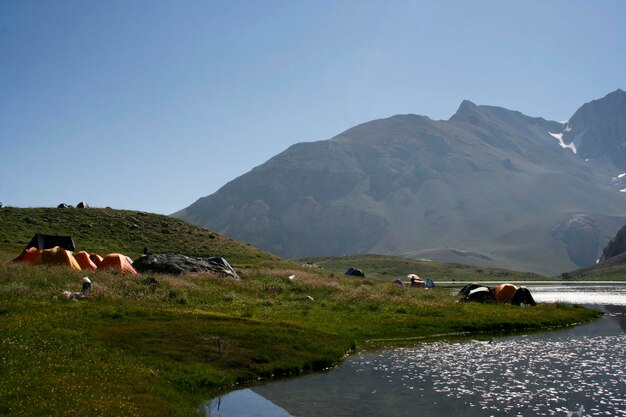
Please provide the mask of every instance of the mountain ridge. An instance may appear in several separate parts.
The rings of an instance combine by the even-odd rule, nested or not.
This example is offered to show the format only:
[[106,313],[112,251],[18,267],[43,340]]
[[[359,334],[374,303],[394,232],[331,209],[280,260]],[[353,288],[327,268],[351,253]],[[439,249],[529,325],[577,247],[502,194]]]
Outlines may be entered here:
[[609,157],[601,154],[590,160],[563,148],[552,134],[563,128],[563,124],[499,107],[478,105],[466,100],[449,120],[438,120],[409,114],[374,120],[354,126],[328,140],[295,144],[249,172],[235,179],[210,196],[204,197],[174,215],[286,257],[324,256],[363,253],[378,253],[500,267],[552,274],[582,266],[599,255],[599,251],[625,221],[624,196],[616,191],[622,185],[614,180],[618,167],[604,162]]

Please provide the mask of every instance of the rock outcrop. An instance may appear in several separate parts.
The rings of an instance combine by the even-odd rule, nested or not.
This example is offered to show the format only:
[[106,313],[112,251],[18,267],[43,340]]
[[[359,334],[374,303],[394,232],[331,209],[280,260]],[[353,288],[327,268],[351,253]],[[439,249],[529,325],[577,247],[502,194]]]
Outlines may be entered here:
[[133,266],[137,271],[142,273],[149,272],[177,275],[188,273],[215,273],[228,276],[237,280],[241,279],[227,261],[222,258],[215,257],[206,259],[190,257],[180,254],[157,254],[155,255],[145,255],[140,257],[133,262]]

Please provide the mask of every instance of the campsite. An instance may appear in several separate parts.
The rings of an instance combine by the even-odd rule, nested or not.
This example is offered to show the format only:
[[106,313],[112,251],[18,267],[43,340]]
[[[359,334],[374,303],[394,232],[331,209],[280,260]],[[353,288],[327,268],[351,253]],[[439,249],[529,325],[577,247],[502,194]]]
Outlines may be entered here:
[[[15,415],[61,415],[68,411],[97,415],[193,415],[195,404],[220,392],[252,382],[322,370],[340,363],[345,354],[367,348],[366,340],[415,338],[458,332],[510,332],[539,329],[595,319],[598,312],[574,306],[551,304],[528,308],[499,304],[462,303],[445,288],[416,288],[395,286],[391,277],[365,263],[354,264],[364,270],[366,277],[346,276],[344,265],[337,272],[298,261],[285,260],[218,234],[169,217],[140,212],[92,208],[88,210],[2,208],[0,212],[0,226],[4,232],[0,248],[0,290],[2,331],[0,349],[6,359],[0,362],[0,412]],[[11,263],[37,233],[72,237],[76,250],[102,254],[121,253],[134,259],[141,258],[146,246],[152,254],[171,253],[206,259],[210,256],[220,256],[230,263],[240,279],[217,273],[191,273],[175,275],[153,272],[126,274],[117,269],[75,270],[66,266],[34,266],[27,263]],[[92,281],[89,299],[67,302],[60,297],[63,291],[80,292],[85,275]],[[483,275],[470,268],[465,271],[467,281],[481,281],[498,271],[488,271]],[[463,268],[440,264],[436,268],[456,275]],[[409,271],[419,271],[417,263]]]

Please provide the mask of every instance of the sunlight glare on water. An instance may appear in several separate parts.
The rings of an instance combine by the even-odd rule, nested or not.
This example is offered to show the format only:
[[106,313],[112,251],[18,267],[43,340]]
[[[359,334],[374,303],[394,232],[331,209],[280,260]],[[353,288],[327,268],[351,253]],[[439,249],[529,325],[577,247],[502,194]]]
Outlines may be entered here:
[[585,291],[581,291],[579,286],[571,285],[547,285],[543,286],[530,286],[528,287],[537,303],[564,303],[586,305],[626,305],[626,286],[606,285],[592,285],[586,287]]
[[390,384],[400,384],[407,390],[418,390],[425,385],[431,386],[435,391],[453,399],[462,401],[468,406],[484,410],[487,415],[527,415],[540,416],[563,415],[576,404],[594,404],[586,408],[588,415],[626,416],[626,382],[624,376],[626,365],[626,335],[604,336],[546,341],[520,337],[505,341],[451,343],[439,342],[414,347],[389,350],[375,357],[364,355],[349,363],[357,373],[373,368],[387,374]]

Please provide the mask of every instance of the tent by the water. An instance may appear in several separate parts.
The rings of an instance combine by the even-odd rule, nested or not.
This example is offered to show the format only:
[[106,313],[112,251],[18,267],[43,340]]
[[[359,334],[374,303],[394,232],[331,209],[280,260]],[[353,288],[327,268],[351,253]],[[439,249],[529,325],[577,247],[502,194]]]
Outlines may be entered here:
[[468,295],[465,298],[466,301],[484,302],[491,303],[495,301],[494,295],[491,290],[487,287],[481,286],[483,287],[478,287],[469,291]]
[[105,256],[98,266],[98,268],[103,269],[116,269],[122,272],[131,274],[136,275],[138,274],[127,257],[121,254],[117,253],[113,253]]
[[512,284],[502,284],[494,288],[494,294],[496,302],[508,303],[515,292],[517,291],[518,287]]
[[364,272],[360,269],[356,269],[352,267],[350,267],[345,273],[345,275],[352,276],[354,276],[365,277],[365,276]]
[[509,300],[510,303],[514,305],[526,305],[535,306],[536,303],[529,290],[525,287],[519,287]]
[[424,282],[424,287],[429,288],[435,288],[435,284],[432,279],[426,279]]
[[58,246],[59,247],[69,251],[73,251],[76,249],[75,245],[71,236],[64,236],[48,235],[44,234],[36,233],[28,244],[25,249],[30,249],[28,248],[34,247],[40,250],[51,249]]
[[459,294],[464,296],[464,301],[489,302],[498,302],[509,303],[515,305],[528,305],[535,306],[536,303],[529,290],[525,287],[518,287],[512,284],[503,284],[493,289],[479,284],[473,283],[467,285],[460,290]]
[[466,297],[469,295],[470,291],[480,287],[483,287],[483,285],[475,283],[465,285],[459,292],[459,295],[462,295]]

